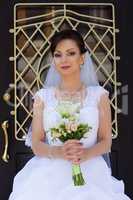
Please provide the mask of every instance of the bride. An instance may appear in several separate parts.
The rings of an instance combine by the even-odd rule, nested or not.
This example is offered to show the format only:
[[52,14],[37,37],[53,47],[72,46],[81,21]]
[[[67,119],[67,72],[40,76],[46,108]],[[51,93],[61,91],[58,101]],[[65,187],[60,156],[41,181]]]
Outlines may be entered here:
[[[108,93],[103,87],[99,86],[88,51],[86,49],[82,36],[77,31],[71,30],[64,30],[57,33],[52,37],[51,44],[51,52],[53,57],[53,61],[46,78],[45,87],[36,92],[34,98],[33,111],[32,130],[29,131],[26,141],[26,145],[31,146],[32,150],[35,155],[14,178],[13,189],[12,193],[10,195],[9,200],[90,200],[130,200],[128,196],[124,192],[124,184],[122,180],[118,180],[111,175],[111,171],[104,159],[102,155],[110,152],[112,142],[111,129],[111,114]],[[80,140],[74,139],[70,139],[63,143],[59,139],[53,140],[49,130],[57,124],[60,117],[56,109],[58,105],[61,101],[72,102],[74,106],[78,102],[80,105],[79,117],[82,122],[87,123],[93,128],[89,131],[88,136]],[[72,175],[72,164],[80,165],[85,182],[85,185],[76,186],[73,184]]]

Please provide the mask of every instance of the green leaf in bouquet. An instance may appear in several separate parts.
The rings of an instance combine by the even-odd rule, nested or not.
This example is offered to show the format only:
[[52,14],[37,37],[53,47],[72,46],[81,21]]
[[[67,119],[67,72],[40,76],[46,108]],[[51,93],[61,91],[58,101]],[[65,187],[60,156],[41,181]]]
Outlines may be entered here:
[[67,137],[66,137],[62,135],[59,137],[59,138],[61,142],[66,142],[67,141]]
[[61,114],[62,118],[69,118],[71,115],[68,113],[63,113]]

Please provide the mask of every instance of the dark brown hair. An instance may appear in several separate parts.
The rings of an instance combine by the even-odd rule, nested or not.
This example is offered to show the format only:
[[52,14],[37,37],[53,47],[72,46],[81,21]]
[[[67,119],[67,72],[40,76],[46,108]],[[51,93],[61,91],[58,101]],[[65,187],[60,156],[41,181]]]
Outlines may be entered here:
[[77,31],[69,29],[64,30],[59,32],[56,32],[51,39],[51,44],[50,49],[53,56],[56,47],[59,42],[66,39],[70,39],[76,42],[76,43],[79,48],[81,54],[85,53],[88,50],[85,47],[85,45],[82,37],[80,33]]

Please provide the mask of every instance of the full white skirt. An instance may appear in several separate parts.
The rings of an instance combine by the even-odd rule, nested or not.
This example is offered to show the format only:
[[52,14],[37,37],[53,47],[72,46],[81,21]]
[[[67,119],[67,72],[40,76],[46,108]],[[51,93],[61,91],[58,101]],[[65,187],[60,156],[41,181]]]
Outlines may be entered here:
[[86,183],[84,186],[74,186],[72,178],[72,167],[70,162],[65,160],[57,159],[51,159],[40,157],[35,156],[30,160],[28,162],[22,170],[16,175],[14,179],[13,190],[8,200],[90,200],[131,200],[124,193],[124,184],[122,180],[118,180],[112,176],[111,177],[111,172],[107,165],[102,156],[97,157],[85,162],[81,163],[81,167],[82,173]]

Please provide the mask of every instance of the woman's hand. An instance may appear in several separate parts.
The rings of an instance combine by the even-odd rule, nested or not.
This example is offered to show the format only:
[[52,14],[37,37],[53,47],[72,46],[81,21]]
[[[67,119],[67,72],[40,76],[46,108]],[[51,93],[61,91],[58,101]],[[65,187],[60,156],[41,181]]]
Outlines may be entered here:
[[63,159],[71,161],[74,164],[79,164],[86,159],[87,149],[83,147],[82,142],[81,144],[79,140],[75,140],[74,139],[66,141],[62,147],[61,148],[61,155],[63,156],[61,156]]

